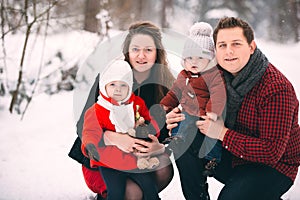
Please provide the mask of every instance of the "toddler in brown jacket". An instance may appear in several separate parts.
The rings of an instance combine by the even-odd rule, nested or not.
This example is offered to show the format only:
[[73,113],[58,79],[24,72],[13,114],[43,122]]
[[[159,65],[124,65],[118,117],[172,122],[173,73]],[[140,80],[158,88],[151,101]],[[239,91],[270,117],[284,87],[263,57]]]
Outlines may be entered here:
[[[164,98],[160,102],[167,112],[178,106],[185,115],[185,120],[180,123],[178,127],[174,128],[171,132],[171,137],[167,138],[167,142],[170,142],[169,147],[173,150],[175,157],[179,157],[187,148],[192,142],[198,130],[195,124],[197,120],[201,119],[201,116],[206,116],[215,121],[221,116],[225,107],[226,97],[226,92],[221,72],[216,65],[215,54],[215,49],[212,37],[212,27],[208,23],[202,22],[196,22],[190,29],[189,36],[185,43],[182,55],[182,65],[184,69],[180,72],[171,89]],[[207,167],[209,171],[205,172],[205,175],[212,175],[217,162],[219,162],[221,158],[221,145],[219,141],[209,138],[205,138],[203,144],[199,150],[199,157],[204,157],[208,160]]]

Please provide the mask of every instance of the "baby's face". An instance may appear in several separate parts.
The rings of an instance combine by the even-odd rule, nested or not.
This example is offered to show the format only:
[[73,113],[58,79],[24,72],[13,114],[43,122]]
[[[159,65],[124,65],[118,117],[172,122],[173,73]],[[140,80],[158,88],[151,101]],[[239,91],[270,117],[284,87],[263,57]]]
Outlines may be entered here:
[[184,64],[185,70],[189,71],[193,73],[198,73],[203,71],[207,66],[210,60],[209,59],[195,56],[190,56],[192,57],[186,57],[184,60]]
[[106,92],[108,96],[109,97],[117,101],[121,101],[125,99],[127,96],[129,91],[129,87],[126,82],[122,81],[112,81],[105,85]]

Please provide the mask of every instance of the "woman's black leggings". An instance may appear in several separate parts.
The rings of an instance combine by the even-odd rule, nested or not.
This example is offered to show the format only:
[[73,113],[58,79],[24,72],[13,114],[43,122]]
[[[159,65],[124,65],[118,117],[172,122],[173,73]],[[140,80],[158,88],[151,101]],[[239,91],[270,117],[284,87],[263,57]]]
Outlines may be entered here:
[[99,167],[99,169],[103,177],[107,187],[107,200],[117,200],[124,199],[125,196],[126,182],[127,179],[130,179],[137,183],[137,184],[141,189],[143,192],[143,200],[157,200],[159,199],[157,187],[152,173],[133,173],[111,169],[112,168]]

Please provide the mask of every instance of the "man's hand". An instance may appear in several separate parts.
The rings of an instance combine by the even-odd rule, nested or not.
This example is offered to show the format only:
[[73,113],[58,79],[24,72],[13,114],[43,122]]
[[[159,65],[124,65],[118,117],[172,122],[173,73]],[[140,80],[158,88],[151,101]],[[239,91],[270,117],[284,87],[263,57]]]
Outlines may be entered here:
[[99,161],[100,159],[100,157],[94,144],[89,143],[89,144],[86,145],[85,148],[88,155],[91,160]]
[[196,126],[199,128],[200,132],[211,138],[216,139],[223,141],[223,139],[228,129],[224,126],[224,122],[223,119],[218,119],[215,121],[211,120],[208,116],[202,116],[200,117],[204,119],[203,121],[200,120],[196,122]]

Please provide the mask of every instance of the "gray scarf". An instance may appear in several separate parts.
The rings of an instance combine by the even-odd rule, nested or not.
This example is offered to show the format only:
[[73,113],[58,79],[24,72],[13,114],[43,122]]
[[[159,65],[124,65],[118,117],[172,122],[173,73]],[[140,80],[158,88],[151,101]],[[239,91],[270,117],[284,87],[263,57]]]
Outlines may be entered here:
[[230,73],[224,70],[224,75],[227,94],[227,104],[226,113],[225,126],[229,128],[234,128],[238,113],[242,103],[245,96],[260,80],[267,68],[269,63],[268,60],[262,52],[257,48],[256,48],[245,67],[240,71],[236,77],[235,77]]

